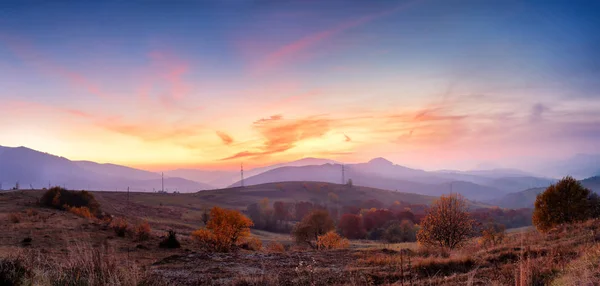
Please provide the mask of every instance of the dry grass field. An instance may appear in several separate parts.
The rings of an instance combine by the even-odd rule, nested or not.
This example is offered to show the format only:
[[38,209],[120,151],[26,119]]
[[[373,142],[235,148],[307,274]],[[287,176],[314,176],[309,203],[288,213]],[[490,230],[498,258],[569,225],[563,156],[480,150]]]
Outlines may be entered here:
[[[147,220],[152,228],[150,240],[138,241],[130,234],[120,238],[104,221],[79,217],[69,212],[41,207],[36,203],[42,191],[0,192],[0,280],[17,276],[24,285],[551,285],[598,285],[600,281],[600,221],[589,221],[583,224],[559,227],[548,234],[541,234],[532,229],[524,229],[508,234],[504,242],[494,247],[484,248],[474,239],[462,249],[450,252],[421,248],[415,243],[387,244],[353,240],[350,248],[342,250],[314,251],[294,246],[289,236],[254,230],[253,235],[263,241],[264,249],[257,251],[239,249],[231,253],[213,253],[201,251],[188,235],[202,224],[198,217],[203,209],[219,201],[217,194],[152,194],[132,193],[127,204],[127,193],[94,193],[103,210],[114,215],[126,217],[131,226]],[[157,246],[168,229],[175,229],[182,246],[177,249],[162,249]],[[273,241],[278,241],[287,246],[283,252],[269,251],[267,245]],[[227,202],[231,206],[240,207],[248,202],[242,198],[238,201]]]

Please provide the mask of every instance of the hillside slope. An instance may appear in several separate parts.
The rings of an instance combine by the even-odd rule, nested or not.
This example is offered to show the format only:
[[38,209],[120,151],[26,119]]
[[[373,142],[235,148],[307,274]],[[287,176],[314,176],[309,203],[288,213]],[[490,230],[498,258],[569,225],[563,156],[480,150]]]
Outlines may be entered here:
[[[497,205],[501,207],[510,208],[533,208],[537,195],[543,192],[547,188],[532,188],[519,192],[511,193],[497,199],[491,200],[488,202],[491,204]],[[595,192],[600,193],[600,176],[588,178],[580,181],[583,186]]]
[[[474,183],[462,181],[447,181],[442,183],[430,184],[381,176],[375,173],[366,173],[351,166],[345,169],[345,179],[352,179],[354,185],[389,190],[394,190],[406,193],[413,193],[431,196],[439,196],[445,194],[458,193],[463,195],[470,200],[483,200],[493,198],[506,193],[498,189],[492,187],[479,185]],[[335,164],[327,164],[318,166],[288,167],[278,168],[246,179],[244,184],[251,185],[263,184],[275,182],[298,181],[312,181],[317,182],[340,183],[342,178],[341,170],[342,166]],[[239,182],[230,187],[240,186]]]

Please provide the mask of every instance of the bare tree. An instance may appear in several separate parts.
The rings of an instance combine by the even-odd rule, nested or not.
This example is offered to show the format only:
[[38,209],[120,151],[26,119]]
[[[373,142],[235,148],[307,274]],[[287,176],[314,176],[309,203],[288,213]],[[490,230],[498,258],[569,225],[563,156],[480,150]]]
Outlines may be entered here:
[[460,195],[455,194],[447,196],[442,196],[433,203],[426,216],[421,222],[419,231],[417,237],[418,241],[423,244],[453,249],[460,246],[473,234],[474,221],[470,216],[467,210],[468,208],[467,201]]

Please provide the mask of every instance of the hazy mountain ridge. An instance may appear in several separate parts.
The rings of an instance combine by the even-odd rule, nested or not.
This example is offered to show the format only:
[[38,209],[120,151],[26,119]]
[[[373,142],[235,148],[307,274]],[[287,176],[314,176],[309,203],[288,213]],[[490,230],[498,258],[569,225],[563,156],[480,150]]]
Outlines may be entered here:
[[[149,191],[162,189],[161,178],[160,174],[150,172],[113,164],[102,164],[86,161],[72,161],[65,158],[41,152],[24,147],[2,147],[0,155],[0,181],[3,189],[14,188],[18,181],[21,188],[39,188],[58,185],[73,189],[104,190],[125,190],[129,187],[136,191]],[[165,188],[171,191],[176,190],[190,192],[206,189],[213,189],[208,185],[179,178],[165,178]]]
[[[326,182],[338,184],[342,183],[342,168],[344,168],[344,180],[352,179],[355,185],[383,189],[437,196],[450,193],[459,193],[472,200],[487,201],[498,200],[505,195],[526,190],[535,193],[537,188],[545,188],[557,180],[535,176],[528,172],[515,169],[501,168],[486,170],[455,171],[453,170],[427,171],[395,164],[383,158],[375,158],[367,162],[343,165],[333,160],[316,158],[304,158],[299,160],[251,169],[245,171],[245,185],[250,185],[290,181],[307,181]],[[29,183],[37,188],[53,185],[65,185],[70,188],[108,190],[124,190],[129,186],[133,191],[155,191],[161,189],[161,174],[114,164],[102,164],[89,161],[71,161],[65,158],[22,147],[0,147],[0,182],[4,182],[3,189],[13,187],[16,181],[20,181],[21,187],[29,187]],[[165,172],[165,189],[185,192],[220,188],[240,185],[240,171],[201,170],[197,169],[178,169]],[[529,202],[528,196],[520,201]]]
[[[223,188],[231,185],[239,181],[241,175],[239,171],[223,171],[199,169],[176,169],[174,170],[165,171],[165,174],[172,176],[179,177],[198,182],[202,182],[216,187]],[[244,172],[245,177],[249,177],[257,175],[273,169],[284,167],[295,167],[299,166],[331,164],[334,163],[338,164],[340,163],[333,160],[309,157],[298,160],[250,169],[246,169]]]
[[[425,171],[407,168],[402,166],[386,164],[387,170],[378,173],[374,170],[381,170],[381,161],[375,161],[376,166],[369,166],[373,161],[366,163],[344,165],[344,180],[352,179],[354,185],[383,189],[437,196],[452,193],[459,193],[472,200],[481,200],[490,199],[509,192],[490,186],[477,184],[472,182],[457,180],[450,178],[438,177]],[[342,165],[336,164],[327,164],[318,166],[286,167],[277,168],[245,179],[245,185],[250,185],[290,181],[314,181],[336,183],[342,183]],[[239,181],[230,187],[241,185]],[[423,183],[427,180],[433,183]]]
[[562,177],[566,175],[570,175],[576,178],[583,179],[596,176],[600,176],[600,154],[576,154],[576,155],[564,160],[553,161],[545,163],[544,165],[538,168],[542,173],[552,175],[550,176]]

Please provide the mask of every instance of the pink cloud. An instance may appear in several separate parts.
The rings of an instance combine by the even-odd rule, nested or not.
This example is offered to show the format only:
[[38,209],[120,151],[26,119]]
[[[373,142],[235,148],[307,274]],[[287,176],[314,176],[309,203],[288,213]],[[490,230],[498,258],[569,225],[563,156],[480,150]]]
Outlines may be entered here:
[[406,4],[398,6],[396,8],[377,13],[373,13],[362,17],[344,22],[334,27],[309,35],[290,43],[267,55],[265,59],[261,61],[261,64],[254,69],[256,73],[261,74],[276,69],[282,65],[290,62],[297,58],[300,53],[328,39],[349,29],[361,26],[379,18],[384,17],[397,12],[407,7],[414,2],[410,2]]

